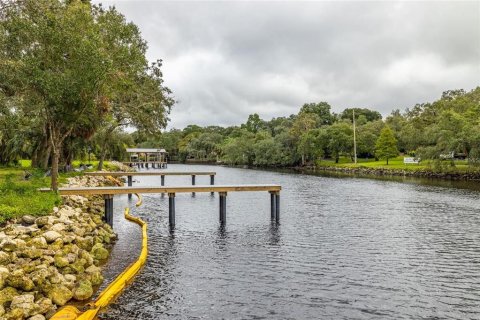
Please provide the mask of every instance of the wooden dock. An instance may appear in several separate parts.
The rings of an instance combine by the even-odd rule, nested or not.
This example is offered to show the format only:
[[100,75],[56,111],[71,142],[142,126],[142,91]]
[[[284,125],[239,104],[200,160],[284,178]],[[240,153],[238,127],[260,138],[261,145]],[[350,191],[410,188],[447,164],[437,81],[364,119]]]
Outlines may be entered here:
[[[203,193],[201,192],[219,193],[220,202],[219,215],[221,225],[226,223],[226,197],[228,192],[269,192],[271,203],[271,218],[279,223],[280,215],[280,196],[281,186],[273,184],[265,184],[263,185],[203,185],[181,186],[168,187],[162,186],[123,187],[89,187],[67,188],[59,188],[57,192],[61,195],[81,195],[85,196],[92,195],[103,195],[105,202],[105,221],[111,225],[113,224],[113,197],[117,194],[129,194],[136,193],[140,194],[149,193],[167,193],[169,197],[169,222],[171,227],[175,227],[175,195],[178,193]],[[46,192],[51,192],[50,188],[43,188],[39,191]]]
[[[191,176],[192,185],[196,185],[196,176],[210,176],[210,185],[214,185],[216,172],[197,172],[193,171],[185,172],[160,172],[156,171],[126,172],[122,172],[118,171],[112,172],[97,171],[93,172],[85,172],[84,175],[95,176],[110,176],[114,177],[127,176],[127,184],[130,188],[133,184],[133,176],[161,176],[161,186],[165,186],[165,176],[182,176],[187,175]],[[128,195],[131,196],[131,194]]]
[[96,171],[92,172],[85,172],[84,175],[97,176],[112,176],[116,177],[121,176],[176,176],[188,175],[193,176],[204,176],[208,175],[211,176],[215,176],[217,172],[197,172],[193,171],[183,172],[174,172],[172,171],[168,172],[149,171],[131,172],[111,171],[113,172],[103,171]]

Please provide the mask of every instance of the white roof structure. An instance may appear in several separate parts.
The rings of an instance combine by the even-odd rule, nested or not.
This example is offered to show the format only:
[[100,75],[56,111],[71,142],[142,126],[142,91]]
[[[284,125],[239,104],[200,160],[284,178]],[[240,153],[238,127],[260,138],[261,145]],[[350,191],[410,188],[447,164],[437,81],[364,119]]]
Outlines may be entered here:
[[164,149],[146,148],[126,148],[126,152],[129,153],[166,153],[166,150]]

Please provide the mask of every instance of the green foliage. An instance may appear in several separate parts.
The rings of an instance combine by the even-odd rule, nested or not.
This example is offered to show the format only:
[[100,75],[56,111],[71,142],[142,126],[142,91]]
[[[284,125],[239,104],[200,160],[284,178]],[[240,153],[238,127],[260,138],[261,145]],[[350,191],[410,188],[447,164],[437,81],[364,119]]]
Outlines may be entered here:
[[331,114],[331,110],[330,112],[331,106],[326,102],[320,102],[318,103],[310,103],[304,104],[300,110],[300,113],[308,113],[315,114],[317,117],[317,125],[320,126],[326,125],[330,125],[335,121],[335,117]]
[[392,131],[389,126],[385,126],[381,131],[379,137],[376,142],[375,147],[376,156],[381,159],[386,159],[387,166],[389,158],[397,157],[398,155],[397,141]]
[[353,119],[353,111],[355,111],[355,119],[359,119],[363,118],[368,122],[375,121],[383,119],[381,115],[378,111],[372,110],[365,108],[347,108],[340,114],[340,118],[342,119],[351,120]]

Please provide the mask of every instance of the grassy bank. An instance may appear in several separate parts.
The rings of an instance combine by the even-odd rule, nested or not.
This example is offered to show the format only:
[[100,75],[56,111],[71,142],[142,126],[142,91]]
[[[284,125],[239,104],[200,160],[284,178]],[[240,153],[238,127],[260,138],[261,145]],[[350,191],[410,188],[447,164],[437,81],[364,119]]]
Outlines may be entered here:
[[389,160],[388,165],[385,160],[374,161],[376,159],[357,159],[357,164],[353,163],[349,157],[341,157],[338,164],[333,160],[320,160],[315,163],[317,167],[355,168],[364,168],[384,170],[393,170],[416,171],[449,172],[456,172],[460,173],[469,172],[476,172],[480,171],[480,168],[468,166],[467,162],[463,160],[457,160],[452,163],[451,161],[446,161],[436,162],[428,160],[422,161],[418,164],[404,164],[403,159],[403,155]]
[[[7,220],[25,215],[39,216],[49,214],[54,206],[61,204],[61,197],[52,193],[41,193],[36,189],[50,186],[50,177],[45,176],[44,172],[40,170],[29,168],[31,163],[30,160],[19,160],[19,167],[6,167],[0,168],[0,223],[4,223]],[[77,172],[60,173],[59,183],[64,183],[68,177],[82,174]],[[104,167],[116,171],[117,167],[107,162]],[[31,175],[26,180],[25,176],[27,171]],[[79,165],[81,161],[75,161],[74,167]],[[96,164],[92,160],[92,164],[96,170]]]
[[38,171],[28,170],[32,174],[27,181],[24,177],[25,173],[23,168],[0,168],[0,224],[14,217],[20,217],[27,214],[35,216],[45,215],[49,213],[55,205],[59,204],[61,200],[58,195],[51,193],[41,193],[36,190],[42,187],[48,187],[50,183],[49,177],[44,177],[44,172]]

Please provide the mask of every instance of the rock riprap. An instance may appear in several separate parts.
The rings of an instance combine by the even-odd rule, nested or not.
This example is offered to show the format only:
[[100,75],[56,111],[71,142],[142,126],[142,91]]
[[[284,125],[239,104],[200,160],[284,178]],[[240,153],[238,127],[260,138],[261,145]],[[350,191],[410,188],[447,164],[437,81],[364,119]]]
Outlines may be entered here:
[[[36,320],[47,319],[52,316],[57,308],[64,305],[72,299],[84,301],[91,298],[95,288],[103,282],[103,278],[100,265],[108,258],[109,248],[117,237],[111,227],[102,221],[103,211],[103,200],[99,197],[68,196],[63,198],[63,205],[56,207],[50,215],[39,217],[28,215],[10,222],[0,230],[0,319],[29,319]],[[111,185],[110,181],[102,177],[83,176],[68,179],[67,187],[89,186],[88,187]]]

